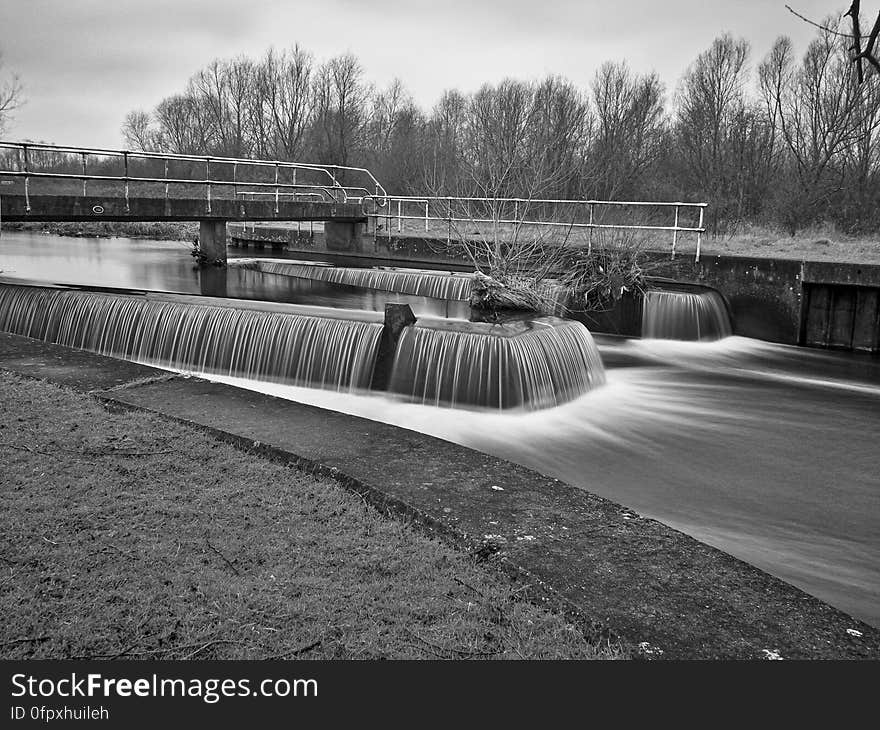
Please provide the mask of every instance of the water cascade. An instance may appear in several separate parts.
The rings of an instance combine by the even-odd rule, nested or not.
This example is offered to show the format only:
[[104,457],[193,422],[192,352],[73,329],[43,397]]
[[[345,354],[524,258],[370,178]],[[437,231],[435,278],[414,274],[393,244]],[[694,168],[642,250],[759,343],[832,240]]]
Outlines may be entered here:
[[369,387],[383,326],[380,315],[346,312],[357,320],[340,318],[340,312],[316,307],[276,306],[276,312],[251,307],[195,304],[190,298],[159,295],[123,295],[48,288],[0,285],[0,330],[97,353],[167,367],[345,391]]
[[694,291],[652,289],[645,293],[643,303],[642,338],[685,340],[717,340],[732,335],[732,329],[727,308],[721,295],[713,289],[703,288]]
[[265,273],[316,280],[431,298],[464,301],[469,299],[473,282],[472,276],[468,274],[444,273],[424,271],[335,267],[279,261],[255,260],[248,260],[238,265]]
[[455,406],[534,409],[554,406],[573,399],[605,382],[602,360],[590,333],[581,323],[552,317],[544,317],[531,321],[518,321],[502,324],[469,323],[464,329],[461,323],[453,324],[439,320],[422,320],[404,331],[398,344],[390,379],[389,390],[425,404]]

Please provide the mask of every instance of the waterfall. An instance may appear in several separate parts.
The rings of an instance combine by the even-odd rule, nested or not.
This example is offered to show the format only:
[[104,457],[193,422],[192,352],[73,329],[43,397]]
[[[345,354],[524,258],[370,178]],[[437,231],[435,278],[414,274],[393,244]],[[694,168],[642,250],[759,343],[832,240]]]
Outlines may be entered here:
[[645,293],[643,304],[642,337],[647,338],[685,340],[716,340],[732,335],[732,329],[727,309],[721,295],[713,289],[702,289],[698,291],[684,291],[651,289]]
[[421,320],[414,326],[405,329],[399,341],[390,379],[389,390],[422,403],[436,405],[534,409],[553,406],[571,400],[604,382],[605,378],[601,359],[590,332],[580,323],[550,316],[531,321],[521,321],[500,325],[472,324],[466,329],[437,321]]
[[245,268],[254,269],[263,273],[303,278],[431,298],[463,301],[469,299],[472,286],[472,276],[468,274],[440,273],[421,271],[389,270],[362,268],[352,268],[293,263],[279,261],[249,260],[239,265]]
[[383,325],[376,317],[362,321],[287,312],[280,306],[274,311],[192,303],[184,297],[176,298],[110,294],[60,289],[0,285],[0,330],[97,353],[166,367],[338,390],[349,390],[369,387]]

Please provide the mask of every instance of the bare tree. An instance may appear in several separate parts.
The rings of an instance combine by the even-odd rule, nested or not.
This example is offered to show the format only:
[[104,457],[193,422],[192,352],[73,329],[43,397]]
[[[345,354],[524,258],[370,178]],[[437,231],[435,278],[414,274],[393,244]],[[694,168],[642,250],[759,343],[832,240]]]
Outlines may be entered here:
[[865,87],[853,83],[852,67],[845,46],[833,31],[823,31],[809,46],[800,66],[794,65],[790,40],[780,37],[759,69],[761,87],[767,105],[788,154],[789,164],[778,189],[780,215],[791,233],[813,220],[833,195],[842,189],[844,176],[840,167],[833,164],[843,152],[863,138],[876,124],[873,114],[864,104]]
[[157,144],[161,150],[179,154],[208,154],[211,140],[214,136],[208,114],[195,96],[190,93],[169,96],[157,105],[154,116],[158,128],[156,134]]
[[861,24],[861,5],[860,0],[852,0],[850,7],[842,17],[849,17],[851,21],[852,34],[842,33],[834,23],[818,23],[806,17],[788,5],[785,6],[790,12],[802,20],[828,33],[851,40],[852,44],[848,49],[851,53],[851,58],[856,68],[857,80],[859,84],[864,83],[865,76],[864,63],[866,62],[873,68],[875,72],[880,73],[880,65],[878,39],[880,35],[880,10],[867,37],[863,35]]
[[[12,74],[4,79],[0,74],[0,134],[2,134],[9,119],[12,112],[18,108],[22,102],[22,94],[23,88],[17,74]],[[2,55],[0,55],[0,73],[3,67]]]
[[583,193],[582,180],[586,151],[594,133],[595,119],[585,95],[571,83],[559,77],[551,76],[542,81],[533,91],[533,122],[527,142],[537,155],[543,158],[539,166],[544,170],[557,170],[555,183],[542,191],[542,195],[555,198],[578,198]]
[[248,157],[251,153],[252,145],[250,104],[252,90],[254,86],[254,63],[246,58],[241,57],[227,61],[216,60],[191,79],[190,92],[199,106],[207,112],[213,137],[210,141],[210,153],[232,157]]
[[279,159],[296,160],[304,156],[307,134],[314,117],[314,95],[312,87],[312,79],[314,63],[311,55],[298,45],[287,52],[277,53],[270,49],[259,67],[258,90],[263,102],[268,121],[271,138],[271,156]]
[[589,161],[590,172],[594,182],[593,196],[604,199],[613,199],[624,193],[636,195],[639,181],[658,158],[662,149],[665,123],[662,84],[655,74],[635,76],[626,63],[607,63],[602,65],[595,76],[592,85],[593,100],[597,116],[596,130]]
[[762,166],[760,161],[771,159],[772,130],[747,97],[749,44],[743,39],[736,40],[726,33],[715,40],[709,49],[700,54],[684,74],[676,98],[676,138],[681,157],[681,173],[687,189],[699,191],[700,196],[712,201],[709,211],[709,227],[715,235],[743,218],[748,192],[760,183]]
[[351,165],[362,151],[368,116],[367,103],[371,92],[363,79],[363,71],[357,59],[351,53],[331,59],[319,68],[315,78],[313,87],[315,98],[315,119],[314,123],[315,145],[318,161],[343,165]]
[[155,132],[152,127],[150,114],[141,110],[137,110],[128,113],[123,121],[122,132],[127,148],[136,150],[145,151],[153,150],[158,147]]
[[423,190],[421,183],[423,166],[425,130],[426,120],[399,79],[394,79],[386,89],[375,94],[371,102],[372,107],[366,132],[366,148],[364,161],[379,178],[388,189],[404,192],[414,187]]
[[443,195],[448,190],[458,189],[461,161],[463,153],[467,106],[467,99],[458,90],[447,90],[432,111],[427,127],[429,153],[425,161],[425,175],[426,189],[440,191]]

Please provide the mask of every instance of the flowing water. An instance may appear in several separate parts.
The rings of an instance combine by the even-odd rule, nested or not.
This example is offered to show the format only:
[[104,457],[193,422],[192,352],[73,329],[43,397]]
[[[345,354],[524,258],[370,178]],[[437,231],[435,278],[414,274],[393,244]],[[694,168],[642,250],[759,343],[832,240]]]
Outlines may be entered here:
[[718,292],[710,289],[702,289],[698,291],[681,291],[653,289],[646,292],[643,301],[642,338],[688,340],[717,340],[732,334],[729,316],[723,300]]
[[164,367],[181,368],[275,382],[307,384],[313,387],[341,390],[366,389],[370,383],[383,324],[374,317],[365,321],[360,312],[349,313],[358,319],[338,318],[342,310],[284,306],[282,312],[197,304],[164,295],[137,296],[15,286],[0,284],[0,330],[97,353]]
[[425,297],[461,301],[469,299],[473,283],[472,275],[415,270],[377,269],[354,268],[298,263],[282,260],[243,259],[237,265],[265,273],[330,282],[366,288],[410,294]]
[[[565,404],[541,410],[453,410],[409,402],[392,396],[320,390],[241,376],[247,368],[206,377],[418,430],[507,458],[620,502],[748,561],[865,620],[880,626],[880,491],[878,448],[880,437],[880,360],[851,353],[835,353],[776,345],[736,337],[688,342],[671,339],[628,340],[596,337],[608,381]],[[197,293],[205,290],[204,273],[193,271],[186,246],[154,242],[92,241],[4,233],[0,243],[0,267],[7,276],[86,284]],[[231,268],[225,295],[238,296],[239,285],[251,298],[289,301],[299,296],[276,277],[253,271],[240,280]],[[659,337],[699,340],[724,334],[723,325],[698,316],[681,330],[649,329]],[[702,304],[686,297],[668,297],[657,310],[657,318],[672,326],[687,310],[697,311]],[[378,309],[384,300],[347,290],[353,300],[339,307]],[[202,372],[198,362],[176,369]]]
[[607,340],[597,337],[606,368],[606,384],[554,409],[499,412],[439,409],[378,396],[342,394],[232,379],[223,382],[412,429],[506,458],[618,502],[739,557],[872,624],[880,626],[880,487],[877,446],[880,441],[880,363],[836,353],[813,352],[734,337],[713,343]]
[[476,324],[462,332],[458,324],[454,330],[436,321],[421,321],[403,331],[396,351],[389,390],[421,403],[457,407],[478,406],[501,409],[524,407],[532,409],[558,405],[582,394],[605,381],[603,364],[591,335],[581,323],[549,317],[500,325]]

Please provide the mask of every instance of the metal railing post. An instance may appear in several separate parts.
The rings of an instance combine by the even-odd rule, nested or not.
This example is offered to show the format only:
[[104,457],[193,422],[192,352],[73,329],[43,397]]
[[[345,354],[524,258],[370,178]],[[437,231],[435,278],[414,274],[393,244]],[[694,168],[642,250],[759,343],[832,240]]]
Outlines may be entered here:
[[210,158],[206,158],[205,162],[206,178],[206,186],[207,208],[207,212],[211,213],[212,193],[210,181]]
[[24,187],[26,208],[26,212],[31,212],[29,193],[29,178],[28,174],[29,170],[28,147],[27,143],[22,145],[23,155],[23,172],[25,173],[24,182]]
[[402,230],[402,201],[398,199],[397,204],[397,228],[399,234]]
[[429,202],[425,200],[425,233],[429,232]]
[[129,162],[128,157],[129,153],[127,151],[123,153],[124,165],[124,178],[125,212],[130,213],[129,188]]
[[674,225],[672,247],[672,252],[671,257],[674,259],[676,251],[677,238],[679,217],[679,207],[680,206],[676,205],[675,210],[674,221]]
[[696,251],[695,262],[700,262],[701,244],[701,239],[703,230],[704,220],[704,213],[705,207],[701,205],[700,208],[698,228],[697,235],[697,242]]
[[275,214],[277,215],[279,212],[279,189],[277,186],[279,182],[279,166],[276,162],[275,169]]
[[590,201],[589,205],[588,242],[588,257],[592,252],[593,235],[594,215],[594,203]]
[[167,202],[169,195],[169,185],[167,181],[168,177],[168,159],[166,158],[164,162],[164,175],[166,182],[164,186],[164,197]]
[[83,175],[82,184],[82,193],[83,197],[87,197],[87,177],[86,179],[87,171],[87,164],[86,159],[87,153],[82,153],[82,171]]
[[447,197],[447,248],[451,243],[452,221],[452,212],[451,197]]

